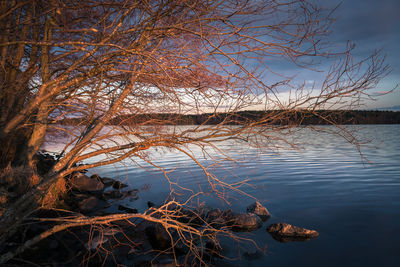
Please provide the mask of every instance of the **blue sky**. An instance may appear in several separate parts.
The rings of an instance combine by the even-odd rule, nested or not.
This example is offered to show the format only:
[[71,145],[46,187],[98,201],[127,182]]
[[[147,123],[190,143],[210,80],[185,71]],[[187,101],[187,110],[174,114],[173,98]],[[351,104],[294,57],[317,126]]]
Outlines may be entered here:
[[[373,94],[378,95],[383,92],[393,89],[398,84],[400,84],[400,0],[314,0],[317,4],[327,7],[332,7],[339,5],[334,15],[337,20],[332,26],[331,30],[332,32],[329,38],[334,45],[344,45],[347,41],[351,41],[356,45],[354,53],[356,59],[360,59],[368,56],[376,49],[381,49],[386,56],[386,63],[390,65],[391,73],[383,79],[376,89],[374,89]],[[366,103],[365,108],[379,108],[396,106],[400,106],[400,88],[396,88],[392,93],[380,97],[375,101]]]

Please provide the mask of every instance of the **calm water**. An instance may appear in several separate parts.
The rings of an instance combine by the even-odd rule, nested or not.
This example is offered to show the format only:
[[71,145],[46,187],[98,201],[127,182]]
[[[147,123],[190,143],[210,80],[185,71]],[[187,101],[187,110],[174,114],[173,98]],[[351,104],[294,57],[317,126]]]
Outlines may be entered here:
[[[245,244],[239,245],[225,244],[227,255],[241,258],[235,262],[243,266],[399,266],[400,262],[400,125],[370,125],[356,127],[361,138],[373,140],[362,147],[362,152],[369,162],[363,161],[355,147],[338,137],[302,130],[293,137],[304,145],[301,151],[282,150],[279,154],[269,152],[259,153],[254,149],[227,144],[222,144],[234,159],[238,160],[237,164],[223,163],[213,171],[222,179],[233,181],[241,179],[249,179],[250,186],[242,187],[245,192],[255,197],[268,208],[272,215],[262,228],[249,234],[261,246],[267,248],[267,254],[259,259],[248,260],[241,255],[249,247]],[[143,163],[144,169],[130,162],[125,162],[125,166],[110,166],[92,170],[106,176],[117,177],[129,183],[132,187],[141,189],[139,200],[125,204],[143,211],[148,200],[161,204],[168,196],[170,187],[163,175]],[[171,152],[166,152],[161,155],[153,156],[153,160],[165,168],[171,180],[176,181],[182,186],[197,190],[208,191],[207,181],[199,168],[183,155]],[[280,243],[271,238],[265,228],[273,222],[285,222],[304,227],[318,230],[321,234],[318,238],[305,242]],[[246,196],[227,191],[232,210],[243,212],[254,201]],[[222,208],[230,207],[211,194],[200,198],[209,205]],[[185,194],[184,190],[173,187],[176,192]]]

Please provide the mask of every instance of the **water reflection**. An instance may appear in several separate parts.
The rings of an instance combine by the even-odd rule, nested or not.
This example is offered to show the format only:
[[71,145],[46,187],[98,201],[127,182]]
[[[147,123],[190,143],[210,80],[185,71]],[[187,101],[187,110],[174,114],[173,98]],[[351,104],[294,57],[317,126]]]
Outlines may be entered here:
[[[400,260],[400,154],[399,125],[370,125],[357,127],[358,133],[363,139],[372,141],[362,147],[361,153],[372,163],[362,160],[359,151],[339,137],[332,136],[303,129],[291,136],[300,143],[306,144],[301,151],[281,150],[278,154],[267,151],[260,153],[254,148],[235,146],[231,143],[224,143],[220,146],[238,161],[234,164],[227,162],[221,162],[212,170],[220,179],[233,182],[249,178],[249,185],[241,189],[260,200],[272,214],[272,218],[260,229],[249,235],[263,246],[267,246],[267,256],[247,257],[242,255],[247,252],[231,247],[229,256],[240,256],[239,264],[245,266],[377,266],[396,266]],[[163,175],[152,168],[142,169],[127,161],[122,164],[98,168],[91,171],[112,177],[117,177],[127,181],[133,188],[146,188],[139,191],[140,198],[133,204],[140,212],[147,207],[146,202],[162,203],[168,196],[171,188],[181,195],[182,199],[188,192],[169,184]],[[168,151],[160,155],[155,154],[152,159],[167,171],[171,180],[186,188],[207,192],[210,188],[202,170],[183,154]],[[302,243],[281,243],[274,240],[265,230],[266,225],[276,222],[287,222],[300,226],[318,230],[321,234],[317,239]],[[230,192],[226,197],[234,211],[243,212],[252,201],[249,197]],[[198,201],[205,201],[211,206],[224,208],[228,205],[212,194],[204,194]],[[212,163],[202,160],[205,165]],[[194,148],[194,153],[201,153]]]

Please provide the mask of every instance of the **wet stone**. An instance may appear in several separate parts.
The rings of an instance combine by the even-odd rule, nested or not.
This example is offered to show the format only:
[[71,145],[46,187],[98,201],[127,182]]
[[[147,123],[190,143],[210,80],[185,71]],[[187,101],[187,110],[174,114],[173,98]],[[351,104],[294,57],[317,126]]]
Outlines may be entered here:
[[225,214],[225,218],[227,225],[231,226],[233,231],[243,232],[246,231],[252,231],[257,229],[261,227],[263,223],[259,216],[255,214],[251,213],[238,213],[232,212],[226,215]]
[[258,202],[256,202],[252,204],[247,207],[247,212],[249,213],[253,213],[257,215],[264,221],[268,220],[270,217],[271,216],[268,210],[257,201]]
[[102,191],[104,188],[104,184],[98,180],[96,179],[92,179],[84,174],[80,173],[75,173],[69,181],[70,185],[75,189],[79,191],[85,191],[89,192]]
[[270,225],[267,229],[267,230],[271,235],[274,239],[280,242],[302,241],[306,241],[319,236],[319,233],[315,230],[311,230],[304,228],[302,228],[285,223],[277,223]]
[[107,187],[112,186],[114,184],[115,180],[111,178],[105,177],[100,177],[101,182]]
[[120,189],[124,188],[129,186],[128,185],[124,184],[119,181],[114,181],[112,185],[113,188],[116,189]]
[[78,207],[81,212],[83,212],[87,213],[96,211],[103,208],[107,207],[108,204],[104,201],[97,198],[98,197],[91,196],[82,200],[78,203]]

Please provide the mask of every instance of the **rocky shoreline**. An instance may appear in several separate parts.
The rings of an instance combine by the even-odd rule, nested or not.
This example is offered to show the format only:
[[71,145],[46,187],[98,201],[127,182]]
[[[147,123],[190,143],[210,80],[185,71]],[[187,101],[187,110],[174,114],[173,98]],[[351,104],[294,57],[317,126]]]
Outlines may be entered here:
[[[15,241],[6,245],[10,249],[17,246],[23,241],[33,237],[70,218],[89,218],[95,216],[106,216],[112,214],[105,210],[111,206],[120,214],[139,214],[129,219],[114,220],[104,226],[96,224],[70,228],[65,231],[58,232],[41,241],[21,255],[21,260],[40,265],[61,266],[78,266],[84,263],[93,266],[114,266],[118,264],[128,266],[173,266],[177,263],[181,265],[199,265],[203,264],[221,266],[230,266],[224,259],[224,254],[216,236],[220,231],[226,232],[249,232],[260,228],[271,216],[268,210],[259,202],[255,202],[248,206],[245,213],[235,212],[231,210],[222,210],[204,206],[193,209],[183,207],[173,201],[167,205],[159,206],[149,201],[147,210],[140,214],[136,208],[120,204],[121,200],[126,199],[133,203],[138,199],[139,190],[129,188],[129,186],[115,179],[101,176],[94,174],[89,177],[83,172],[78,172],[67,177],[66,182],[68,191],[58,202],[57,209],[41,209],[32,214],[32,221],[27,223],[24,231],[15,236]],[[304,241],[317,237],[318,232],[282,223],[268,225],[267,230],[275,240],[281,242]],[[160,221],[166,217],[175,220],[176,225],[191,230],[183,233],[178,228],[168,228]],[[244,257],[259,257],[263,255],[259,252],[252,253],[246,252]],[[203,231],[204,235],[202,239],[197,236],[192,236],[190,231]],[[144,220],[147,215],[156,220]],[[18,259],[14,259],[11,264],[19,264]]]

